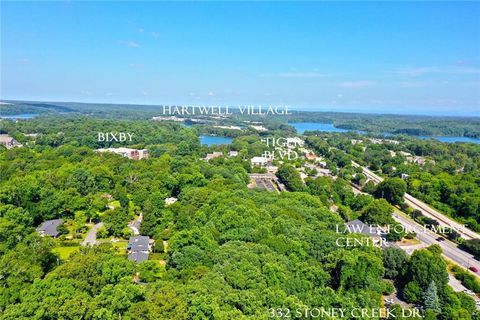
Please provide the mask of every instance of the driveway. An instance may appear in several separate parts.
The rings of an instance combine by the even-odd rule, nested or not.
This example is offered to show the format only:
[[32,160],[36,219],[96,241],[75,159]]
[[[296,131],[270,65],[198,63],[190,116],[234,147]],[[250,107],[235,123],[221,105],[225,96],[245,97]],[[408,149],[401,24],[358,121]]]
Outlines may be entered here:
[[143,217],[142,213],[140,213],[138,218],[137,219],[132,221],[128,223],[128,226],[132,231],[134,235],[138,235],[140,234],[139,231],[140,225],[143,219]]
[[86,236],[84,240],[81,244],[83,246],[92,246],[96,244],[97,244],[96,238],[97,232],[103,225],[103,221],[99,223],[95,224],[90,230]]

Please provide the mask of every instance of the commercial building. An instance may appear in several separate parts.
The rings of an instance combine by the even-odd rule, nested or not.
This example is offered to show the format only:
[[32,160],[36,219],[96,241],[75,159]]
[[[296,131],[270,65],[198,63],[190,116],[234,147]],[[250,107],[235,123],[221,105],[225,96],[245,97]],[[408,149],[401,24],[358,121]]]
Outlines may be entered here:
[[104,148],[98,149],[95,151],[100,152],[109,152],[117,154],[130,159],[135,160],[147,159],[149,158],[149,154],[147,149],[136,149],[121,147],[119,148]]

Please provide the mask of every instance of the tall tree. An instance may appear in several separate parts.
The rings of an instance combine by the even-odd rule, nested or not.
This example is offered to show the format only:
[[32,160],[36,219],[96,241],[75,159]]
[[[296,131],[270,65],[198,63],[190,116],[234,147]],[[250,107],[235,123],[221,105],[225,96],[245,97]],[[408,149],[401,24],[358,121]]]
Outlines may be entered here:
[[437,291],[437,288],[434,281],[432,280],[429,285],[424,295],[424,305],[427,310],[431,310],[433,311],[440,312],[440,304]]

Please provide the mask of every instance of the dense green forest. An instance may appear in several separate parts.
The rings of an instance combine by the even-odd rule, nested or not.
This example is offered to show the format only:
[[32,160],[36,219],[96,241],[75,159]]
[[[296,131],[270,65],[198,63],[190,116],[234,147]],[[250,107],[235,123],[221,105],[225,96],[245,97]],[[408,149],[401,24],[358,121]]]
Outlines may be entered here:
[[[341,169],[337,180],[330,177],[309,177],[303,184],[293,162],[280,166],[278,175],[290,191],[279,193],[247,189],[248,173],[253,170],[243,157],[221,157],[208,162],[201,160],[209,151],[238,150],[242,156],[257,156],[262,150],[261,136],[250,134],[236,138],[230,146],[206,147],[199,144],[197,129],[175,124],[136,120],[104,120],[72,115],[68,118],[55,116],[17,122],[3,121],[2,129],[24,143],[24,148],[0,149],[0,319],[269,319],[279,309],[302,310],[316,307],[353,309],[358,308],[378,309],[384,306],[382,297],[398,289],[408,303],[423,306],[425,319],[458,320],[479,319],[473,300],[463,293],[455,293],[448,285],[447,267],[436,246],[417,251],[409,258],[400,250],[387,250],[372,246],[338,247],[336,240],[341,237],[361,239],[364,235],[338,233],[336,227],[359,217],[373,223],[391,222],[391,206],[384,200],[365,195],[355,195],[349,185],[349,172]],[[92,248],[78,246],[77,237],[89,222],[104,221],[103,238],[128,238],[127,223],[140,213],[144,214],[140,233],[151,237],[158,243],[150,260],[138,264],[128,261],[124,249],[109,240]],[[130,147],[149,148],[151,159],[135,161],[114,154],[96,153],[93,149],[110,145],[96,141],[98,131],[122,131],[136,133]],[[43,220],[63,218],[73,239],[62,236],[58,239],[38,236],[35,229]],[[329,166],[340,168],[348,155],[334,152],[328,160]],[[179,198],[175,204],[167,206],[164,200],[169,197]],[[60,254],[71,246],[77,249],[69,255]],[[37,138],[25,137],[23,133],[41,133]],[[332,136],[328,143],[338,140]],[[334,204],[339,210],[330,210]]]

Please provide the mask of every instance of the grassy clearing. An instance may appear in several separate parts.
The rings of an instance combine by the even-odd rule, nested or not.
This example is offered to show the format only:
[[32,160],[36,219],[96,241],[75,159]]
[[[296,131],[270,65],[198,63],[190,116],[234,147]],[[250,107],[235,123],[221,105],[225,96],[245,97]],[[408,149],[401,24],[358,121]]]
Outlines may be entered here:
[[81,246],[61,246],[53,249],[52,248],[52,252],[58,254],[61,260],[67,260],[73,252],[79,251],[80,247]]

